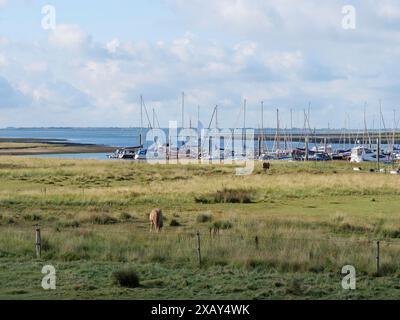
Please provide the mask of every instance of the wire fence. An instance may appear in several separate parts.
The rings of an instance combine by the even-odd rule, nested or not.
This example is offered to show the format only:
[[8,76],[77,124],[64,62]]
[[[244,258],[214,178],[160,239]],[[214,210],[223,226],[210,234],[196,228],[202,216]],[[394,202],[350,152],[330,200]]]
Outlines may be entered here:
[[[257,233],[247,234],[223,232],[217,231],[215,233],[214,229],[207,229],[209,230],[195,231],[189,231],[169,232],[163,231],[159,232],[143,232],[141,235],[150,239],[154,239],[155,237],[162,238],[192,239],[196,238],[198,233],[200,233],[201,238],[215,240],[224,239],[260,242],[273,240],[302,241],[337,243],[344,243],[349,244],[353,243],[364,244],[374,244],[379,240],[381,244],[394,245],[400,245],[400,239],[365,238],[339,238],[335,237],[317,238],[293,236],[284,236],[278,233],[272,233],[269,235],[258,235]],[[100,233],[104,232],[108,234],[124,234],[128,235],[137,234],[137,230],[115,230],[104,228],[79,227],[79,231],[83,231]],[[63,231],[69,232],[71,229]]]
[[[98,234],[140,235],[149,239],[163,238],[161,239],[187,239],[196,238],[199,232],[202,239],[218,240],[223,239],[237,240],[258,242],[275,240],[300,241],[322,242],[335,243],[343,243],[374,244],[379,240],[381,244],[392,245],[400,245],[400,239],[365,238],[342,238],[332,237],[320,238],[291,236],[284,236],[278,233],[272,233],[269,235],[257,235],[256,233],[248,234],[222,232],[216,232],[212,229],[199,231],[188,231],[168,232],[164,231],[158,232],[146,231],[143,227],[143,232],[139,232],[136,230],[115,230],[107,228],[85,227],[80,226],[79,228],[70,227],[56,232],[72,233],[79,231],[80,232],[92,232]],[[12,227],[3,228],[3,232],[22,233],[32,232],[32,227],[27,227],[16,229]],[[35,226],[35,229],[38,228],[43,231],[49,233],[54,231],[54,227],[45,227]]]
[[[212,230],[192,231],[184,231],[152,233],[148,231],[126,230],[114,230],[106,227],[102,228],[70,228],[57,233],[49,227],[41,228],[37,225],[33,231],[31,227],[18,230],[7,229],[9,234],[28,236],[32,241],[32,250],[37,258],[41,258],[43,249],[46,244],[42,240],[59,243],[61,247],[64,242],[78,239],[84,245],[86,240],[96,242],[103,250],[119,251],[123,254],[146,251],[152,254],[164,254],[171,258],[186,258],[196,263],[201,267],[205,261],[211,263],[217,263],[224,259],[228,261],[264,261],[275,265],[308,263],[310,269],[315,268],[316,264],[322,265],[326,262],[332,265],[339,265],[347,262],[362,265],[364,269],[372,270],[379,274],[383,264],[386,269],[388,265],[393,270],[400,270],[400,264],[397,260],[400,255],[400,240],[391,239],[353,238],[339,238],[333,237],[319,238],[284,235],[276,233],[268,235],[247,234],[220,232]],[[94,235],[94,239],[89,240],[88,235]]]
[[[167,232],[166,231],[156,232],[146,231],[143,227],[143,232],[139,232],[136,230],[117,230],[109,229],[106,227],[102,228],[84,227],[80,226],[79,228],[70,227],[56,232],[72,233],[79,231],[80,232],[92,232],[98,234],[138,235],[139,234],[143,237],[150,239],[160,238],[165,239],[185,239],[196,238],[197,234],[200,233],[201,238],[215,240],[224,239],[248,241],[258,242],[275,240],[300,241],[325,242],[332,243],[343,243],[374,244],[379,240],[381,244],[392,245],[400,245],[400,239],[365,238],[342,238],[332,237],[320,238],[291,236],[284,236],[278,233],[272,233],[269,235],[257,235],[256,233],[248,234],[222,232],[214,232],[213,229],[198,231],[189,231]],[[12,227],[3,228],[3,232],[22,233],[32,232],[32,227],[27,227],[16,229]],[[49,233],[54,231],[54,227],[45,227],[45,228],[38,226],[39,229],[45,232]]]

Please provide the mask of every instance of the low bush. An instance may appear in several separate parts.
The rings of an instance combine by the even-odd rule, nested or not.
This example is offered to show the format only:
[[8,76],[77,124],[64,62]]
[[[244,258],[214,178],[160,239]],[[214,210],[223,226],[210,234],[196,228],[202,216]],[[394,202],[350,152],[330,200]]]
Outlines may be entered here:
[[180,222],[175,219],[172,219],[170,222],[170,226],[172,227],[176,227],[181,226]]
[[37,221],[39,221],[43,218],[40,215],[36,214],[27,214],[23,216],[23,219],[26,221],[34,222]]
[[234,226],[233,225],[230,221],[216,221],[210,225],[212,229],[217,229],[226,230],[230,229]]
[[115,224],[119,221],[115,218],[111,216],[104,214],[100,214],[98,215],[93,215],[88,218],[87,222],[94,224],[104,225]]
[[201,214],[197,216],[196,221],[199,223],[203,223],[210,222],[212,220],[212,216],[208,214]]
[[140,286],[140,280],[138,275],[135,270],[131,269],[125,269],[127,270],[122,270],[116,271],[112,274],[113,282],[118,285],[122,287],[131,288],[135,288]]
[[209,204],[216,203],[252,203],[255,192],[255,190],[251,189],[246,189],[242,188],[238,189],[233,189],[225,188],[223,189],[211,194],[201,196],[194,198],[197,203]]
[[122,213],[121,213],[119,218],[120,218],[121,221],[128,221],[132,219],[134,217],[131,214],[124,212]]
[[59,230],[62,228],[79,228],[80,226],[80,222],[76,220],[73,220],[69,221],[59,221],[57,222],[53,225],[54,229],[58,231]]

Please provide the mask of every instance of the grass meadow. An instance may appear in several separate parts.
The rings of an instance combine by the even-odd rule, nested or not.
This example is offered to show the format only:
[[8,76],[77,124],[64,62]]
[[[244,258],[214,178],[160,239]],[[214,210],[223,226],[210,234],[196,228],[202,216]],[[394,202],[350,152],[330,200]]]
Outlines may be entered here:
[[[363,165],[362,172],[354,172],[352,164],[344,162],[314,163],[274,162],[267,173],[258,162],[252,176],[236,176],[234,165],[155,165],[125,161],[109,161],[0,157],[0,298],[5,299],[385,299],[397,299],[400,295],[398,280],[400,276],[400,176],[368,172],[374,165]],[[161,234],[149,234],[148,214],[155,207],[162,207],[166,220]],[[41,268],[50,263],[57,270],[57,290],[43,291]],[[353,265],[357,271],[357,290],[345,291],[341,286],[343,265]],[[134,288],[128,288],[113,282],[113,273],[134,270],[140,284]],[[35,225],[40,225],[42,234],[42,257],[35,258]],[[380,274],[376,272],[376,239],[381,241]],[[197,254],[197,232],[200,233],[202,263],[200,267]]]

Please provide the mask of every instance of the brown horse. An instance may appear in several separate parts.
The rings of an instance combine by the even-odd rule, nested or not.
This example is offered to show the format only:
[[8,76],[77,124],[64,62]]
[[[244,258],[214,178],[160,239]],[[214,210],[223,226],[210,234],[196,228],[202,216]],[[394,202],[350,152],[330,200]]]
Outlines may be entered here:
[[163,217],[162,210],[157,208],[152,210],[149,216],[150,224],[150,231],[151,233],[154,229],[158,232],[160,232],[163,226]]

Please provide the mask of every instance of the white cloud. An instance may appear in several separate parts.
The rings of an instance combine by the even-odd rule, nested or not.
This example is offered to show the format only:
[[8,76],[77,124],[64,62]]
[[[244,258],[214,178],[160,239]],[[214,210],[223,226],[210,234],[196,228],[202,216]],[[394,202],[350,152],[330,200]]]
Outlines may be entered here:
[[48,65],[46,61],[35,61],[25,66],[25,70],[29,72],[39,73],[44,72],[48,70]]
[[257,43],[253,42],[248,42],[244,43],[239,43],[235,45],[234,44],[235,58],[239,63],[249,57],[254,56],[255,53],[258,47]]
[[189,33],[188,33],[182,38],[181,38],[174,40],[170,49],[173,54],[177,56],[180,60],[185,61],[187,61],[193,57],[194,51],[193,39],[193,35]]
[[115,53],[120,46],[120,41],[116,38],[114,38],[114,39],[110,41],[106,44],[106,49],[107,47],[108,52],[113,53]]
[[212,24],[237,32],[243,33],[250,32],[263,32],[270,31],[276,23],[274,10],[264,10],[269,8],[264,1],[232,0],[221,0],[217,1],[207,0],[194,0],[190,1],[178,0],[175,3],[177,9],[184,12],[188,16],[188,20],[199,23],[202,26],[208,27]]
[[400,19],[400,6],[398,1],[384,0],[380,0],[382,1],[377,2],[378,10],[377,10],[379,15],[385,18],[391,19]]
[[263,59],[267,67],[275,72],[296,72],[300,70],[304,66],[303,55],[301,51],[298,50],[294,52],[275,52],[267,53]]
[[[236,118],[243,99],[247,97],[249,104],[249,122],[257,126],[260,100],[265,100],[266,116],[274,119],[273,110],[281,107],[283,120],[289,108],[302,109],[312,100],[314,126],[320,121],[325,127],[328,117],[332,125],[342,125],[344,111],[357,115],[357,106],[369,101],[372,109],[378,98],[387,99],[387,106],[394,107],[400,98],[397,59],[400,52],[400,32],[395,28],[400,6],[394,1],[354,0],[358,16],[357,29],[349,33],[341,28],[342,13],[340,3],[310,0],[299,3],[293,0],[268,1],[260,0],[197,0],[189,1],[177,0],[172,32],[166,38],[150,40],[145,38],[125,40],[119,33],[108,41],[96,42],[77,25],[61,25],[49,35],[50,46],[24,44],[23,48],[11,40],[0,40],[0,51],[4,53],[0,60],[1,73],[26,96],[31,98],[33,106],[45,106],[50,118],[53,111],[73,109],[76,115],[80,113],[91,121],[90,125],[137,125],[134,120],[139,110],[138,97],[143,94],[150,108],[155,107],[162,125],[179,116],[179,94],[185,90],[187,97],[187,119],[196,119],[197,105],[201,105],[202,118],[208,118],[215,103],[220,105],[220,121],[222,125],[232,125]],[[6,93],[15,94],[10,88],[4,85]],[[159,31],[155,23],[154,36]],[[93,34],[95,40],[103,37]],[[77,118],[71,119],[72,126]],[[70,115],[66,114],[65,123]]]
[[7,64],[7,60],[4,54],[0,53],[0,67],[6,66]]
[[20,108],[25,107],[29,105],[29,100],[14,84],[12,84],[5,78],[0,76],[0,97],[1,95],[0,103],[0,108],[3,108],[12,110],[15,108]]
[[49,38],[49,43],[57,47],[64,49],[81,49],[84,45],[88,43],[89,39],[88,35],[77,25],[60,24],[62,25],[57,25],[57,28],[50,33]]

